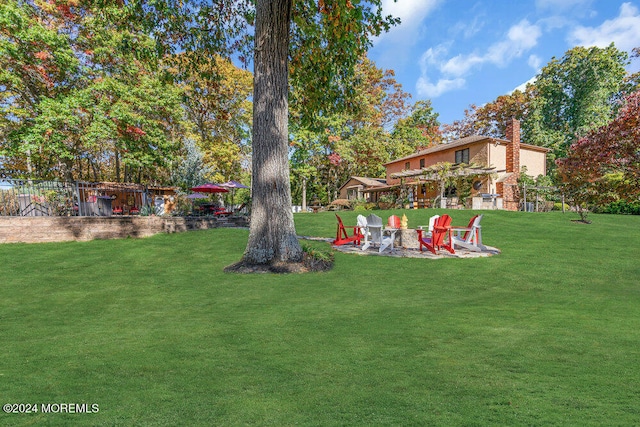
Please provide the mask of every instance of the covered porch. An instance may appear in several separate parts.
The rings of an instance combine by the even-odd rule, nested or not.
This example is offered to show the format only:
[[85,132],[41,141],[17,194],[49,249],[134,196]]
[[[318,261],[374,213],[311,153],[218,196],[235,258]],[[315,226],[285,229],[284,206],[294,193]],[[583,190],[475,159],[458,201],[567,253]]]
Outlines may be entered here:
[[448,208],[469,208],[477,210],[488,209],[503,209],[502,196],[495,192],[496,183],[501,177],[498,171],[493,167],[459,164],[441,163],[425,168],[406,170],[392,174],[391,178],[400,179],[400,184],[393,185],[383,189],[375,190],[393,192],[399,198],[403,200],[404,207],[416,209],[433,207]]

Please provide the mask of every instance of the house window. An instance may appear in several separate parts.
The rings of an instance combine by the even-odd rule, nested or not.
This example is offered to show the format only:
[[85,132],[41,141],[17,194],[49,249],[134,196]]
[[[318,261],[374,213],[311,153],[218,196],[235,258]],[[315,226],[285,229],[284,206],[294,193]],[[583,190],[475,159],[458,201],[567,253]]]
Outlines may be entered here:
[[418,167],[422,168],[420,169],[425,168],[425,159],[420,159],[420,166]]
[[456,151],[455,154],[455,163],[457,164],[462,163],[469,164],[469,149],[467,148],[465,149]]
[[406,162],[404,168],[405,170],[409,170],[410,168],[410,162]]

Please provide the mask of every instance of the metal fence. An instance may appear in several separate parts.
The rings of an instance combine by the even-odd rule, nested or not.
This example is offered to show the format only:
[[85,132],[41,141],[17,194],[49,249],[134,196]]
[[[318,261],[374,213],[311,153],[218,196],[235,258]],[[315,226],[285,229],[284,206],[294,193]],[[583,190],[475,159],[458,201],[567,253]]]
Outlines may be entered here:
[[110,216],[116,214],[137,214],[146,207],[153,205],[154,201],[154,194],[148,187],[138,184],[104,183],[74,182],[30,180],[1,179],[0,184],[0,216]]
[[563,212],[565,211],[565,199],[564,195],[557,187],[543,186],[528,186],[524,183],[520,189],[521,198],[520,203],[520,210],[528,212],[546,212],[556,209],[558,204]]

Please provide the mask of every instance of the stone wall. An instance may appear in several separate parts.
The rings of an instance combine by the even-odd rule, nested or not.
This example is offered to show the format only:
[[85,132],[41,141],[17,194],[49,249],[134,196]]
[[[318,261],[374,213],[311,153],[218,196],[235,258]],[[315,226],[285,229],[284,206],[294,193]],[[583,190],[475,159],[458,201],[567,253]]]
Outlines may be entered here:
[[146,237],[156,234],[182,232],[192,230],[215,228],[223,226],[248,226],[244,219],[231,219],[227,221],[221,221],[215,218],[179,217],[163,217],[159,216],[139,217],[0,217],[0,243],[30,243],[72,241],[84,241],[96,239],[110,239],[132,237]]

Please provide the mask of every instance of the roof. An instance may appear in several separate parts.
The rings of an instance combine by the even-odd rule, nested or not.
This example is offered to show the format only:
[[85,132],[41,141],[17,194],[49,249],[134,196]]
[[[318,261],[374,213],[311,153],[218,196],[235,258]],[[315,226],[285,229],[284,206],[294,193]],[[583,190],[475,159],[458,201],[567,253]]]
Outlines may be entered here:
[[384,186],[387,180],[380,178],[379,179],[375,178],[361,177],[352,176],[351,179],[354,179],[359,181],[365,185],[372,187]]
[[401,186],[398,184],[394,185],[384,185],[380,187],[369,188],[363,190],[364,193],[368,193],[381,192],[390,191]]
[[[430,147],[407,156],[385,163],[385,166],[390,164],[415,158],[430,154],[448,150],[460,147],[485,141],[488,141],[492,143],[505,144],[509,144],[511,141],[504,139],[488,137],[489,136],[472,135],[467,137],[456,140],[449,143],[445,143]],[[536,151],[547,152],[552,151],[545,147],[527,144],[521,142],[519,147]]]
[[509,177],[513,175],[513,172],[505,172],[501,174],[495,182],[498,183],[502,182],[506,182]]
[[529,149],[535,151],[539,151],[544,152],[546,153],[551,151],[551,149],[550,148],[534,145],[521,143],[520,146],[522,148]]
[[[363,177],[351,176],[347,182],[341,186],[339,190],[342,190],[351,180],[355,180],[359,182],[366,187],[371,188],[375,188],[387,185],[386,184],[386,180],[381,178],[373,178]],[[355,186],[351,185],[346,188],[352,188]]]
[[386,165],[397,162],[407,160],[425,155],[447,150],[470,144],[477,143],[484,140],[492,140],[494,139],[486,136],[472,135],[449,143],[445,143],[430,147],[399,159],[394,160],[384,164]]
[[80,182],[80,187],[84,189],[106,189],[116,191],[116,190],[127,191],[142,191],[146,189],[150,190],[161,191],[176,191],[177,187],[170,186],[154,185],[149,185],[133,183],[113,182]]

